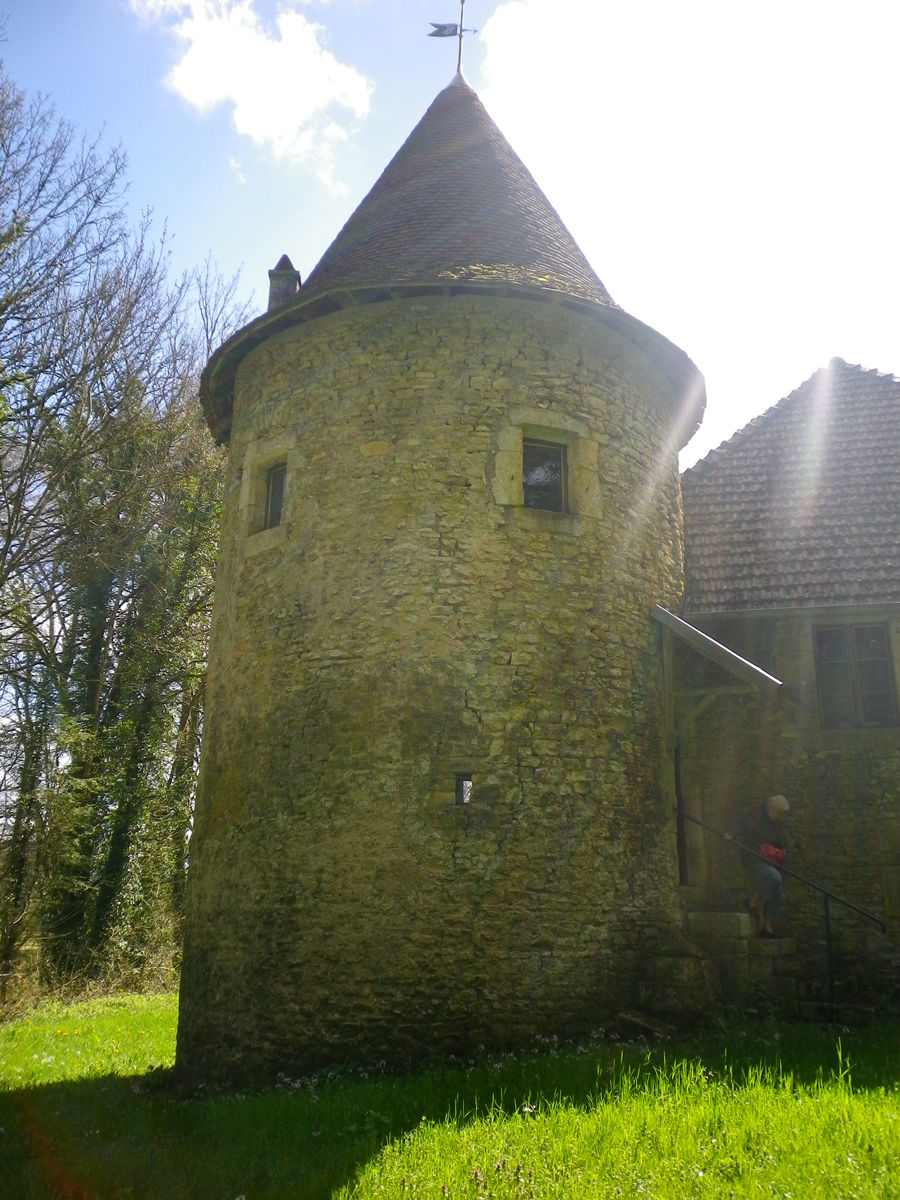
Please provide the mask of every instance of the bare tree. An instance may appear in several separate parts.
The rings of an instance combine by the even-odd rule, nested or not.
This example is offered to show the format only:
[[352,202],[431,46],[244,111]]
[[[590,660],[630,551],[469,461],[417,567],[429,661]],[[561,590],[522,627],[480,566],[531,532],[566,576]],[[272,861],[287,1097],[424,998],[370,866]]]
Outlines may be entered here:
[[165,239],[153,242],[147,216],[131,230],[122,207],[125,162],[121,152],[80,140],[42,98],[27,99],[0,69],[0,649],[6,673],[0,684],[0,981],[28,936],[47,972],[59,977],[95,968],[114,943],[139,960],[150,941],[177,937],[202,711],[206,638],[216,545],[221,459],[204,426],[195,399],[196,380],[211,347],[247,319],[248,309],[236,303],[238,277],[224,282],[210,261],[173,285],[167,278]]
[[28,99],[4,73],[0,73],[0,521],[4,534],[0,555],[0,586],[46,554],[56,534],[54,507],[60,478],[105,436],[106,429],[136,378],[159,382],[155,403],[170,390],[176,361],[170,351],[185,288],[168,287],[165,243],[152,244],[146,217],[135,235],[129,230],[122,205],[125,159],[118,148],[103,154],[97,144],[79,140],[42,97]]

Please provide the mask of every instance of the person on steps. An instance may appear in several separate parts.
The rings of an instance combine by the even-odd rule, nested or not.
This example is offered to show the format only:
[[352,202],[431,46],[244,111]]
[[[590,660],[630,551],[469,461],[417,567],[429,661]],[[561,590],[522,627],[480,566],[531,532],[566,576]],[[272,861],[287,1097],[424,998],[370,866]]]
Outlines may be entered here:
[[761,807],[738,820],[724,835],[727,840],[736,842],[741,848],[741,860],[749,880],[751,891],[750,907],[755,919],[757,935],[764,938],[778,937],[783,910],[783,877],[778,867],[784,864],[785,850],[781,826],[784,815],[789,809],[789,803],[783,795],[777,794],[769,797]]

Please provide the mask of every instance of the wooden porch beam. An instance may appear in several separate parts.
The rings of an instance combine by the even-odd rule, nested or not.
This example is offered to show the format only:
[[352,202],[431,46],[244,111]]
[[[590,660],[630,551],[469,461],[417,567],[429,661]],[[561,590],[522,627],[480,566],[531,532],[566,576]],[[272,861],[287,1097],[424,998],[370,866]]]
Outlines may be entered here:
[[659,605],[655,605],[651,614],[657,621],[697,652],[713,661],[734,675],[760,689],[773,689],[782,686],[782,681],[737,654],[698,629]]

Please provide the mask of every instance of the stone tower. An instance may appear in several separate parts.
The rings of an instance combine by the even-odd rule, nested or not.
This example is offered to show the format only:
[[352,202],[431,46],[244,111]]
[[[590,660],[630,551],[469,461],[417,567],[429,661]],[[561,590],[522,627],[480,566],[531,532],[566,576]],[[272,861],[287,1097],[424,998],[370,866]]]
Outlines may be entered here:
[[270,308],[215,352],[203,377],[202,400],[211,429],[230,448],[211,648],[203,759],[190,866],[178,1052],[181,1073],[200,1078],[260,1078],[350,1059],[407,1056],[590,1026],[631,999],[644,957],[678,930],[674,837],[667,783],[662,669],[651,607],[677,604],[682,585],[682,544],[676,455],[703,413],[703,380],[682,351],[617,306],[468,84],[459,75],[441,92],[303,286],[287,257],[271,273]]

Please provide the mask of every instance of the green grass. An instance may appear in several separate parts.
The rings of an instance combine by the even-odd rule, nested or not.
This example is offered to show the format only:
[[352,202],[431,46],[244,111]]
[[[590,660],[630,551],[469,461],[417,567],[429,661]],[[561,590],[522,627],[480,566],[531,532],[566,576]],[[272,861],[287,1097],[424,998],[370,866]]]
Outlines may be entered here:
[[732,1077],[710,1081],[701,1067],[682,1063],[647,1080],[627,1075],[613,1094],[579,1105],[563,1100],[527,1105],[512,1115],[498,1108],[482,1116],[427,1123],[391,1144],[363,1170],[359,1183],[338,1193],[342,1197],[473,1197],[522,1198],[548,1196],[581,1200],[585,1197],[792,1197],[888,1197],[900,1190],[900,1127],[896,1104],[885,1104],[885,1095],[855,1094],[847,1084],[797,1087],[789,1077],[760,1072],[737,1084]]
[[0,1026],[0,1089],[25,1087],[111,1075],[137,1075],[173,1064],[177,1015],[177,999],[174,995],[158,996],[129,995],[95,1000],[73,1005],[45,1004],[27,1017]]
[[820,1026],[736,1025],[652,1047],[598,1038],[575,1045],[546,1041],[527,1052],[442,1062],[405,1077],[358,1070],[324,1073],[258,1093],[179,1096],[170,1086],[176,1014],[173,997],[123,997],[64,1008],[50,1005],[0,1027],[0,1194],[19,1200],[151,1200],[272,1200],[400,1198],[573,1198],[797,1197],[806,1200],[900,1197],[900,1098],[897,1025],[892,1019],[857,1031]]

